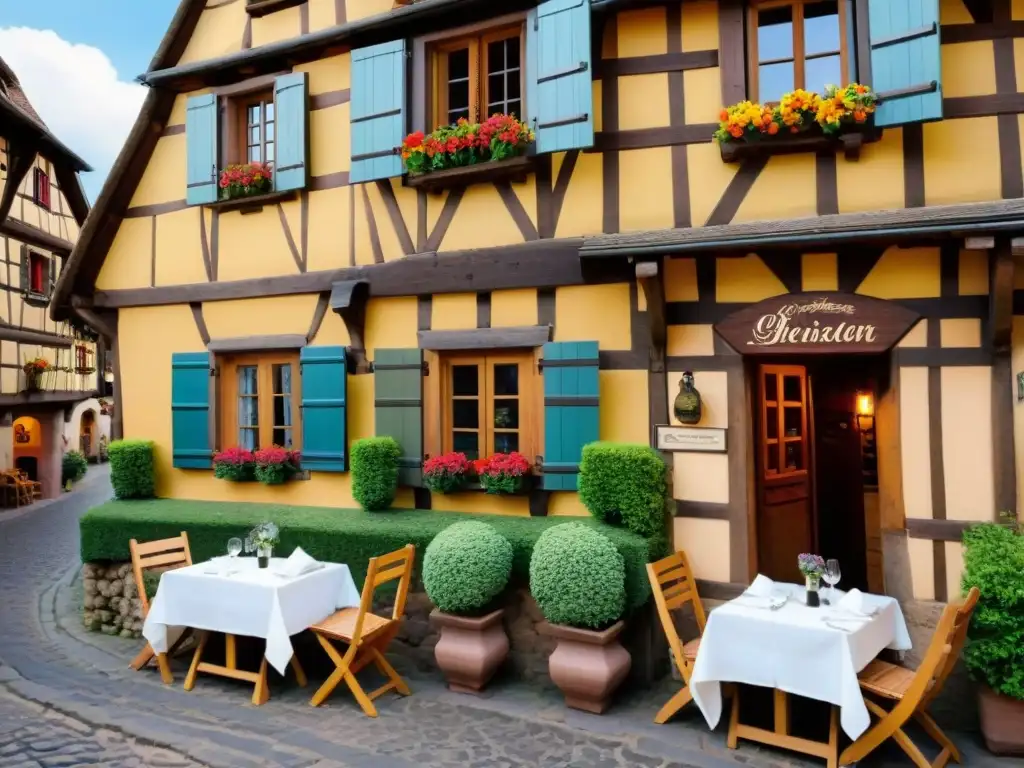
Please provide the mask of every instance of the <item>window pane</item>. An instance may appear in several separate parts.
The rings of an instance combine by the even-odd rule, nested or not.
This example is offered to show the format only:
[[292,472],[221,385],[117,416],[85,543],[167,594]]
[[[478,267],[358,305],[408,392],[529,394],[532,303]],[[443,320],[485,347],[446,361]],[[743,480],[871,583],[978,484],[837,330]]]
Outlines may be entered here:
[[519,435],[515,432],[507,433],[494,433],[494,449],[496,453],[510,453],[519,450]]
[[513,115],[517,117],[521,117],[522,111],[521,101],[517,100],[510,100],[507,104],[506,111],[509,115]]
[[479,401],[475,399],[462,399],[458,400],[453,400],[453,428],[474,429],[479,428]]
[[763,10],[758,13],[758,61],[764,61],[793,57],[793,11],[791,5],[783,7]]
[[794,68],[792,62],[769,65],[759,67],[759,99],[763,102],[778,102],[784,94],[795,89],[794,80]]
[[259,449],[258,433],[257,429],[244,428],[239,430],[239,447],[253,451]]
[[261,161],[260,152],[260,146],[249,147],[248,154],[248,162],[257,162]]
[[466,48],[448,53],[448,81],[469,78],[469,49]]
[[802,402],[801,380],[799,376],[787,376],[783,376],[783,399],[788,402]]
[[467,80],[462,80],[455,82],[450,82],[448,86],[448,99],[449,111],[467,109],[469,105],[469,84]]
[[265,148],[265,157],[263,158],[263,162],[270,163],[274,162],[274,147],[273,143],[268,143]]
[[479,394],[479,383],[478,376],[479,370],[476,365],[457,365],[452,366],[453,396],[474,396]]
[[273,390],[275,395],[289,395],[292,391],[292,368],[290,364],[277,364],[272,367]]
[[805,65],[805,86],[807,90],[822,93],[826,85],[834,85],[841,86],[844,81],[841,72],[841,61],[839,55],[808,59]]
[[284,448],[291,449],[293,448],[293,430],[289,428],[288,429],[280,428],[274,428],[272,434],[273,444]]
[[456,452],[462,452],[471,460],[479,458],[479,434],[475,432],[453,432],[453,450]]
[[500,399],[494,401],[494,427],[500,429],[514,429],[519,427],[519,401],[516,399]]
[[507,74],[506,79],[507,94],[506,98],[510,100],[517,99],[520,97],[520,90],[521,86],[520,73],[518,71]]
[[269,101],[264,103],[265,109],[265,120],[270,121],[274,120],[274,101]]
[[464,108],[448,112],[448,123],[455,124],[461,118],[469,119],[470,114],[468,108]]
[[241,366],[237,368],[238,384],[238,391],[240,395],[258,395],[257,384],[257,366]]
[[518,380],[519,364],[496,364],[493,366],[494,382],[494,393],[496,396],[509,395],[518,395]]
[[274,123],[268,123],[265,128],[266,141],[270,142],[274,140]]
[[501,72],[506,68],[505,61],[505,40],[488,43],[487,68],[488,73]]
[[489,103],[496,105],[500,111],[505,99],[505,74],[493,74],[488,77],[488,93]]
[[840,50],[840,38],[838,9],[835,0],[809,4],[804,6],[804,45],[806,54],[811,54],[836,51]]
[[274,399],[274,408],[273,423],[275,427],[285,426],[289,427],[292,426],[292,416],[291,397],[277,396]]
[[506,69],[517,69],[520,65],[520,36],[508,38],[505,42]]
[[249,124],[260,124],[260,104],[249,106],[247,119]]

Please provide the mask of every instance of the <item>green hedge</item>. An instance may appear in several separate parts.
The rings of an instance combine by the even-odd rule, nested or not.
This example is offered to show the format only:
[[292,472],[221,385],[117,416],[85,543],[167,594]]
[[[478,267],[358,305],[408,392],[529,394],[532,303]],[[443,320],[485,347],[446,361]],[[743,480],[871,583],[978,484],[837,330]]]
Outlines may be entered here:
[[488,606],[505,588],[510,578],[513,554],[511,544],[489,524],[472,520],[455,523],[439,533],[426,548],[422,561],[422,577],[428,597],[440,611],[452,614],[473,615]]
[[396,440],[387,436],[360,439],[353,444],[351,450],[351,466],[353,481],[352,492],[355,499],[363,509],[370,511],[382,511],[388,509],[393,502],[397,492],[399,470],[398,461],[401,456],[401,449]]
[[131,501],[112,501],[91,510],[80,520],[82,562],[130,559],[128,543],[131,538],[143,541],[177,536],[183,530],[188,533],[194,561],[201,561],[225,553],[228,538],[243,537],[254,525],[269,519],[281,527],[281,541],[276,554],[287,555],[298,545],[318,559],[348,564],[358,584],[362,583],[368,559],[412,543],[417,547],[417,572],[427,545],[436,534],[456,522],[475,520],[487,523],[508,540],[513,549],[512,583],[527,587],[533,546],[541,533],[555,525],[570,521],[594,528],[611,540],[623,557],[626,569],[627,607],[631,610],[647,602],[650,590],[644,565],[661,554],[650,549],[654,544],[635,534],[588,519],[559,517],[539,518],[410,510],[369,513],[359,510],[263,504],[156,499]]
[[66,485],[69,480],[74,483],[79,481],[86,475],[88,468],[88,463],[86,458],[80,451],[72,450],[64,454],[62,461],[62,485]]
[[119,499],[142,499],[154,497],[155,491],[154,442],[145,440],[120,440],[112,443],[108,448],[111,466],[111,482],[115,496]]
[[650,537],[664,532],[666,496],[666,464],[658,453],[648,445],[596,442],[584,446],[580,465],[579,486],[580,500],[594,517],[612,524],[622,524],[636,533]]

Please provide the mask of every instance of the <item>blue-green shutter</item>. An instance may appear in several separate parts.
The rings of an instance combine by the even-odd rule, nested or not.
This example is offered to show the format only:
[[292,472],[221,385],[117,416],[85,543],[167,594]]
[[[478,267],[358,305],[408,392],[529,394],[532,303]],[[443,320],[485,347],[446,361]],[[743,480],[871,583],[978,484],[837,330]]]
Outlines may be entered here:
[[274,90],[275,110],[275,139],[274,188],[278,191],[303,189],[307,186],[308,170],[308,76],[306,72],[296,72],[276,77]]
[[544,451],[542,469],[544,490],[577,490],[579,466],[584,446],[599,439],[599,354],[597,341],[578,342],[549,342],[544,345],[542,366],[544,397]]
[[218,195],[217,138],[217,97],[212,93],[187,98],[186,108],[187,187],[186,192],[187,203],[191,205],[216,202]]
[[196,353],[172,353],[171,403],[172,411],[172,464],[178,468],[212,468],[212,448],[210,440],[210,416],[211,360],[209,352]]
[[405,40],[397,40],[352,51],[351,80],[351,158],[350,181],[354,183],[399,176],[403,173],[401,157],[397,152],[405,136],[405,87],[406,79]]
[[305,469],[323,472],[346,472],[347,436],[346,397],[347,374],[346,367],[346,349],[341,346],[313,346],[301,348],[300,357],[303,431],[302,436],[301,465]]
[[869,15],[872,85],[882,101],[875,114],[875,124],[880,127],[942,119],[942,105],[939,0],[869,0]]
[[536,151],[544,153],[591,147],[594,143],[594,116],[592,82],[590,0],[548,0],[530,12],[527,22],[527,118],[536,135]]
[[391,436],[398,442],[402,450],[400,461],[399,483],[403,485],[422,486],[423,436],[423,352],[419,349],[377,349],[373,362],[375,401],[375,434],[379,436]]

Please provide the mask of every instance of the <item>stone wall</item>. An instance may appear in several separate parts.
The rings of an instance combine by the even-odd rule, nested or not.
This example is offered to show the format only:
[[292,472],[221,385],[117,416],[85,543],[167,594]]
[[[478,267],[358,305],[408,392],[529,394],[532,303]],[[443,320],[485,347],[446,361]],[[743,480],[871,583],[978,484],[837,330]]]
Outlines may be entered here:
[[140,638],[143,624],[142,607],[129,563],[87,563],[82,566],[83,598],[83,623],[87,629],[128,638]]

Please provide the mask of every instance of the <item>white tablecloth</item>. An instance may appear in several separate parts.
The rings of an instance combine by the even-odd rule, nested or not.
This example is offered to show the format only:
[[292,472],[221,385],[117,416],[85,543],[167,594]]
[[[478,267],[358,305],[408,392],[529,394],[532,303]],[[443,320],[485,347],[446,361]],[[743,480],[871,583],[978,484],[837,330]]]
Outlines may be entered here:
[[[324,567],[293,579],[276,574],[286,561],[282,558],[272,558],[268,569],[259,569],[256,558],[248,557],[231,560],[223,558],[164,573],[143,628],[143,635],[157,653],[168,650],[168,628],[184,627],[267,639],[265,659],[283,675],[293,654],[291,636],[322,620],[341,608],[359,606],[360,597],[347,566],[324,562]],[[220,573],[205,573],[215,563]]]
[[[690,682],[691,694],[711,728],[717,726],[722,710],[720,682],[736,682],[771,688],[837,705],[841,708],[840,722],[845,733],[854,740],[870,726],[870,718],[858,685],[857,674],[884,649],[910,650],[911,641],[899,604],[891,597],[864,595],[865,606],[877,606],[880,610],[872,619],[861,621],[834,621],[835,625],[850,628],[849,632],[829,626],[822,618],[837,614],[833,606],[806,607],[804,588],[795,585],[777,584],[775,589],[790,593],[791,599],[783,608],[774,611],[755,606],[759,601],[742,597],[718,607],[709,615]],[[843,593],[836,590],[837,600]]]

